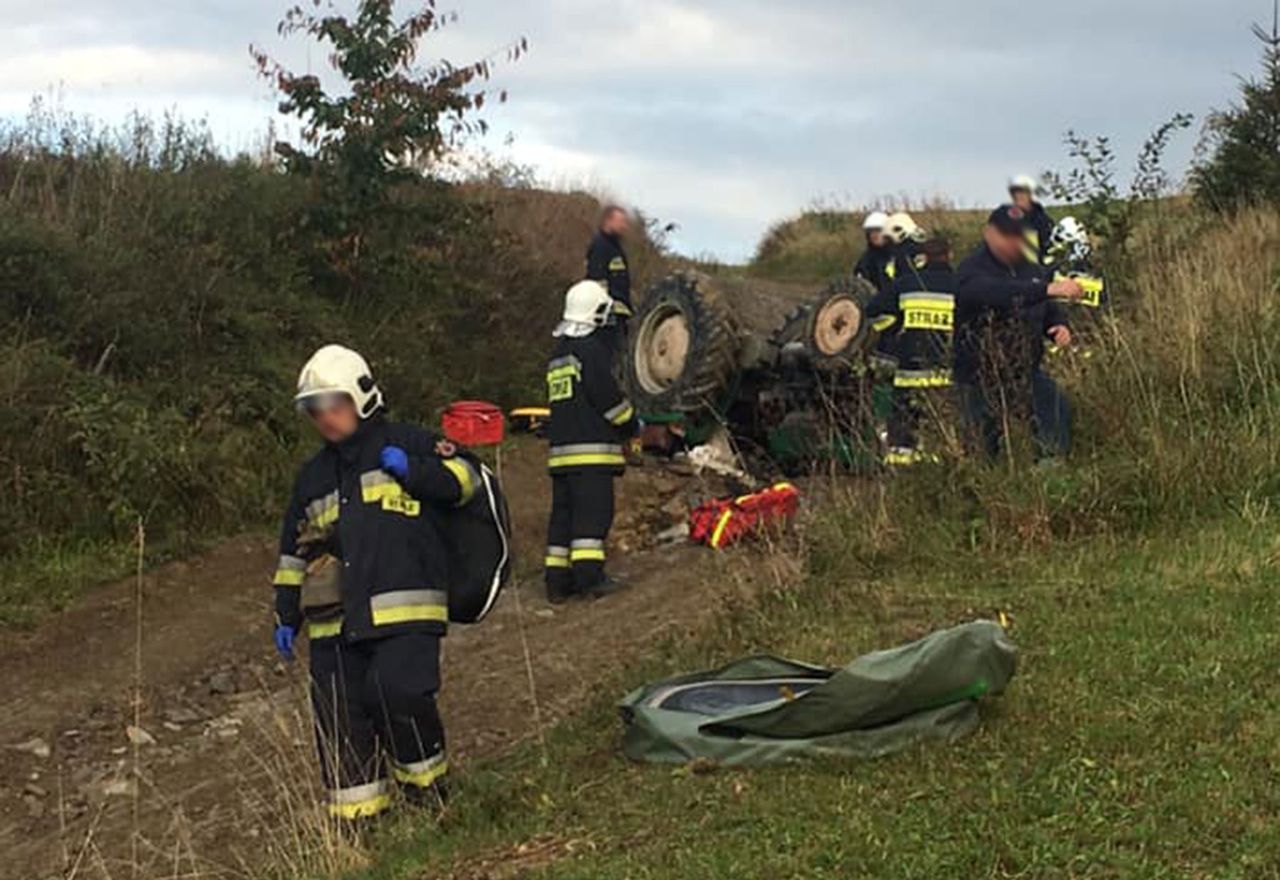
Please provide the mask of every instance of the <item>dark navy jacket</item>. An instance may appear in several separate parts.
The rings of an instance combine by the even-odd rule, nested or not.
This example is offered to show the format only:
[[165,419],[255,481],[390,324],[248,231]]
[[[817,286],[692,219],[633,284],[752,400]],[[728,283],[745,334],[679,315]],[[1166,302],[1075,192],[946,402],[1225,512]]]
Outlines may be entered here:
[[548,398],[551,412],[548,433],[550,444],[549,469],[553,474],[600,470],[620,473],[626,466],[623,441],[633,434],[637,416],[634,408],[620,388],[614,374],[612,349],[608,336],[598,330],[589,336],[576,338],[564,337],[559,339],[547,369]]
[[855,265],[853,271],[854,276],[863,278],[874,286],[878,291],[886,289],[890,284],[889,267],[893,260],[894,256],[892,248],[886,245],[874,248],[869,244]]
[[956,284],[955,380],[964,383],[973,383],[982,378],[1019,376],[1026,379],[1041,365],[1047,329],[1068,323],[1061,305],[1047,298],[1048,282],[1039,276],[1040,268],[1028,261],[1011,268],[1000,262],[986,245],[982,244],[958,266]]
[[[275,583],[278,621],[296,627],[302,620],[301,588],[317,546],[341,562],[341,635],[351,642],[406,632],[444,633],[447,621],[447,550],[440,524],[444,509],[467,502],[480,483],[476,468],[463,458],[442,458],[435,452],[436,436],[414,426],[392,422],[376,413],[347,441],[327,445],[301,468],[284,518]],[[410,461],[409,477],[402,483],[380,468],[380,451],[389,444],[406,450]]]
[[615,313],[623,318],[630,317],[633,313],[631,294],[631,282],[628,260],[618,237],[601,232],[596,233],[590,244],[586,256],[586,280],[598,281],[606,285],[610,295],[619,305],[615,305]]
[[893,384],[901,388],[923,388],[946,387],[952,382],[952,340],[955,310],[956,273],[948,263],[927,266],[900,277],[886,290],[880,292],[867,304],[866,313],[878,330],[897,329],[895,349],[898,362]]

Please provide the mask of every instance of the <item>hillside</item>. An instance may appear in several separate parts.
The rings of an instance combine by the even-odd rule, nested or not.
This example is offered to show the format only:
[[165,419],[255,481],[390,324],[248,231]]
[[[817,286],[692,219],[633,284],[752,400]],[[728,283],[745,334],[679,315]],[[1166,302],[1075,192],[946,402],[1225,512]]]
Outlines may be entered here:
[[[186,554],[224,536],[271,523],[300,454],[300,426],[288,405],[297,369],[309,353],[326,342],[345,342],[368,354],[398,415],[434,424],[436,409],[460,392],[510,405],[540,398],[542,360],[564,288],[577,278],[599,207],[590,195],[418,182],[400,186],[395,195],[396,218],[361,234],[325,233],[319,224],[345,223],[304,180],[251,160],[221,158],[201,130],[139,122],[133,130],[11,131],[0,151],[0,369],[6,400],[0,415],[0,490],[16,502],[0,508],[0,622],[23,623],[127,569],[139,520],[145,525],[149,559]],[[657,249],[643,241],[632,255],[640,283],[661,271]]]
[[[810,210],[774,225],[759,243],[748,270],[753,276],[780,280],[803,281],[820,281],[847,274],[865,249],[865,237],[861,228],[865,213],[860,211]],[[958,210],[943,206],[930,206],[910,211],[916,220],[930,232],[950,236],[959,254],[976,244],[987,212],[975,210]]]

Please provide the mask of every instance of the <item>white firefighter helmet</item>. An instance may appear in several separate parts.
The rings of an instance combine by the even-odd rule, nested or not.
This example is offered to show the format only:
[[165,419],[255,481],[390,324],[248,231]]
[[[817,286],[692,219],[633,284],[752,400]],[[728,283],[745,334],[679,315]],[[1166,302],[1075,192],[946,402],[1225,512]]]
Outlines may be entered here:
[[1033,195],[1037,194],[1039,187],[1035,178],[1030,175],[1024,174],[1017,174],[1010,178],[1008,184],[1008,189],[1010,192],[1019,191],[1025,191]]
[[890,218],[885,212],[879,211],[875,211],[870,213],[865,217],[862,228],[867,232],[882,230],[885,228]]
[[327,345],[318,350],[303,367],[298,379],[295,402],[300,409],[322,408],[336,397],[345,396],[353,402],[361,419],[367,419],[380,409],[384,402],[381,391],[373,380],[371,371],[365,359],[355,351],[340,345]]
[[1075,260],[1086,259],[1092,250],[1088,232],[1084,225],[1071,215],[1061,219],[1055,226],[1050,237],[1049,248],[1050,253]]
[[583,337],[588,335],[611,322],[613,316],[614,302],[607,289],[602,283],[592,280],[586,280],[577,283],[570,288],[566,294],[562,320],[554,332],[555,336]]
[[926,236],[924,231],[907,212],[898,212],[888,217],[884,229],[885,236],[895,244],[901,244],[909,240],[914,241],[922,241]]

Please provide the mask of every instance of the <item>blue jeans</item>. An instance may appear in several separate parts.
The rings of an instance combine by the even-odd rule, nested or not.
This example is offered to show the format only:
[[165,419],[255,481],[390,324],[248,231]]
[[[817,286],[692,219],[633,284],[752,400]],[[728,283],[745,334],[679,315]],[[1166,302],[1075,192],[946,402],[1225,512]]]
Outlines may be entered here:
[[[1067,457],[1072,447],[1072,411],[1068,400],[1054,380],[1039,369],[1031,375],[1030,388],[1006,385],[1001,388],[987,388],[980,384],[958,384],[962,416],[971,444],[983,450],[988,457],[994,458],[999,455],[1005,440],[1005,427],[1012,419],[1029,417],[1038,459]],[[1030,402],[1024,398],[1029,390]]]

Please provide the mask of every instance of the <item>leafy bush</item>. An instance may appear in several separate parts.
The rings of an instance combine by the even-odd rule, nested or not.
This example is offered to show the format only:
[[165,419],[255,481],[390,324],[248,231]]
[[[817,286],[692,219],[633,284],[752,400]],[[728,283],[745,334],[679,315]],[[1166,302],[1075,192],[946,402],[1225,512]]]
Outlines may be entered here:
[[[217,537],[272,522],[293,470],[311,444],[289,403],[296,372],[308,353],[328,342],[350,343],[371,358],[397,415],[433,424],[437,407],[458,396],[488,397],[506,405],[539,399],[541,370],[563,291],[577,276],[599,204],[591,197],[524,190],[509,195],[484,185],[451,186],[423,177],[397,182],[387,193],[399,206],[395,227],[368,226],[378,283],[357,292],[331,266],[328,238],[311,224],[324,198],[309,180],[256,160],[220,158],[199,126],[136,119],[118,129],[103,128],[38,107],[26,125],[0,132],[0,490],[15,502],[0,507],[0,619],[21,619],[28,610],[71,593],[63,581],[89,582],[116,574],[98,563],[130,540],[138,517],[146,521],[149,547],[157,553],[183,552]],[[652,248],[640,247],[636,264],[655,270],[661,260]],[[85,565],[68,575],[70,554],[83,556]]]
[[1263,45],[1262,75],[1259,79],[1241,80],[1241,103],[1211,116],[1207,128],[1204,148],[1210,157],[1192,172],[1197,196],[1203,204],[1219,211],[1263,203],[1280,204],[1280,14],[1268,30],[1254,24],[1253,33]]

